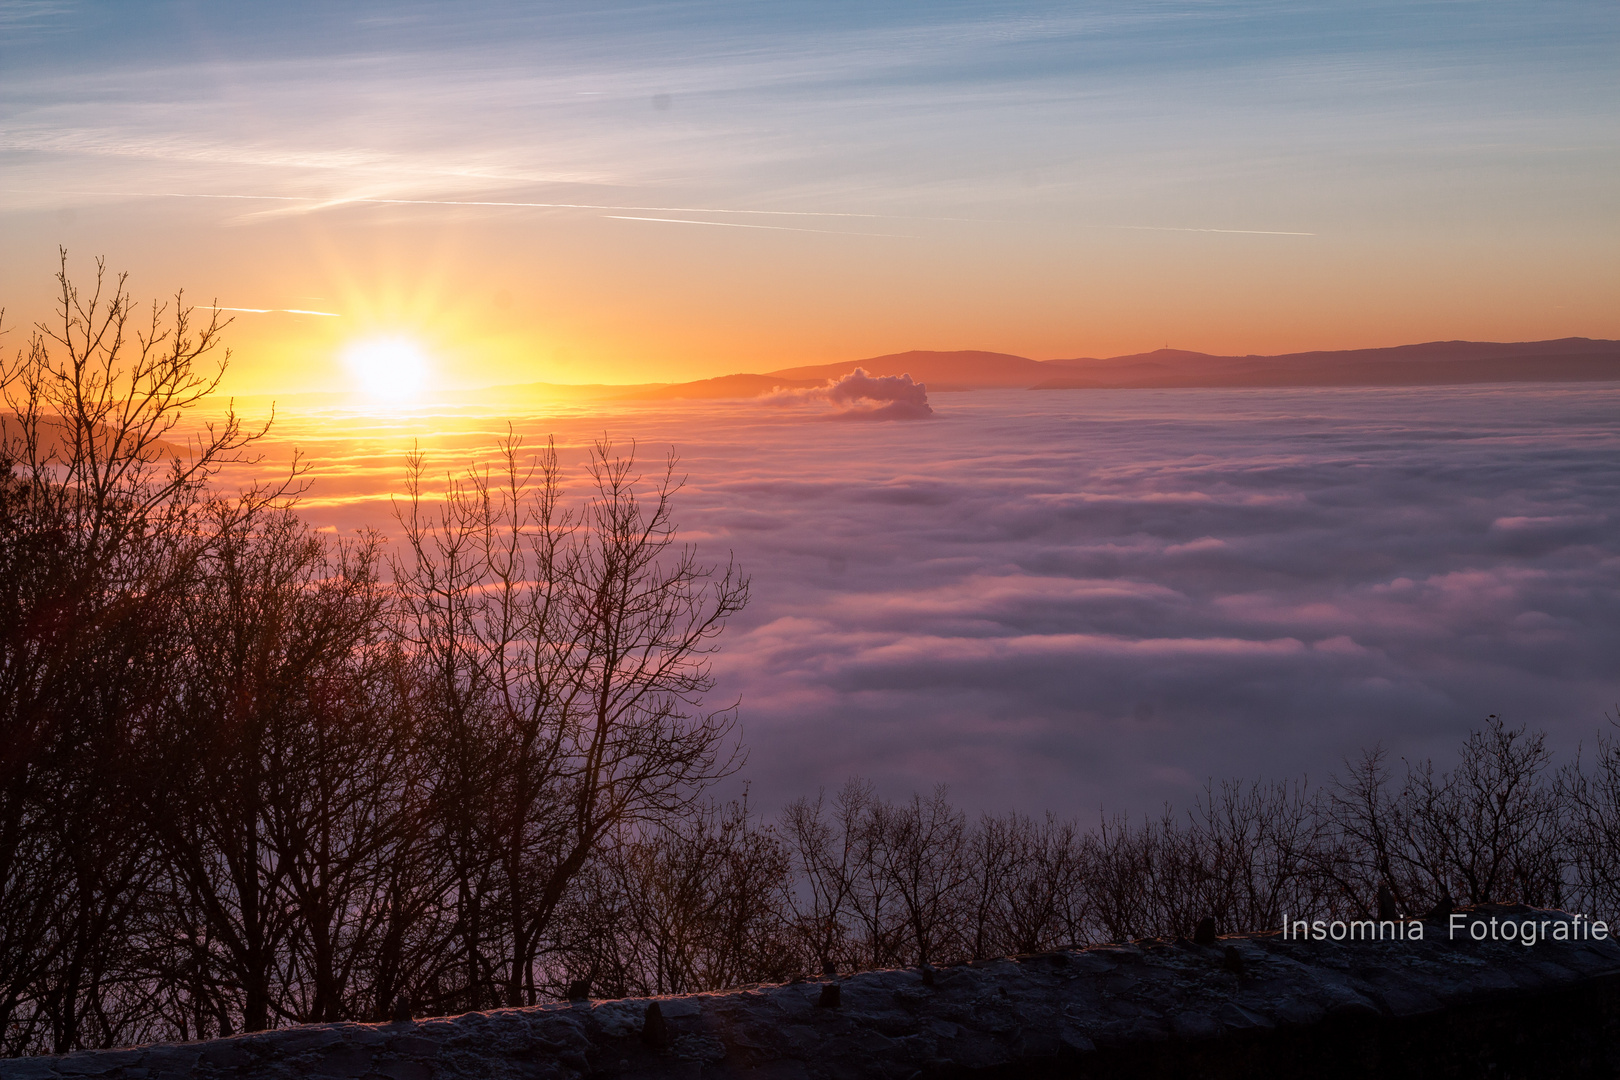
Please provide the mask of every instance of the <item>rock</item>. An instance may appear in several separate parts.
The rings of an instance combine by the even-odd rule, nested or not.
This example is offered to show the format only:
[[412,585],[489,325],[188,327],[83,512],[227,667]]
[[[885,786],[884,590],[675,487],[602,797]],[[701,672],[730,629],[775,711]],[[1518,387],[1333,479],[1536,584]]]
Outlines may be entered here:
[[1226,1002],[1217,1013],[1217,1017],[1226,1028],[1240,1032],[1275,1028],[1274,1022],[1267,1017],[1252,1011],[1232,1002]]
[[434,1070],[432,1066],[422,1062],[400,1060],[386,1063],[377,1067],[377,1072],[387,1080],[432,1080]]
[[641,1039],[644,1045],[655,1050],[667,1049],[671,1044],[672,1040],[670,1031],[658,1002],[649,1002],[646,1009],[641,1032]]
[[1171,1020],[1171,1031],[1175,1038],[1182,1039],[1204,1039],[1217,1037],[1221,1034],[1222,1026],[1217,1020],[1207,1014],[1198,1012],[1178,1013]]
[[679,1061],[694,1061],[712,1064],[724,1060],[726,1053],[725,1044],[712,1036],[700,1034],[678,1036],[673,1043],[673,1052]]
[[1446,923],[1456,907],[1455,902],[1449,892],[1445,892],[1435,906],[1424,915],[1424,921]]
[[1096,1048],[1095,1043],[1088,1037],[1070,1029],[1062,1032],[1059,1038],[1060,1044],[1060,1054],[1078,1055],[1095,1053]]
[[314,1076],[347,1077],[359,1077],[370,1071],[375,1055],[370,1051],[361,1047],[345,1044],[327,1048],[309,1071]]

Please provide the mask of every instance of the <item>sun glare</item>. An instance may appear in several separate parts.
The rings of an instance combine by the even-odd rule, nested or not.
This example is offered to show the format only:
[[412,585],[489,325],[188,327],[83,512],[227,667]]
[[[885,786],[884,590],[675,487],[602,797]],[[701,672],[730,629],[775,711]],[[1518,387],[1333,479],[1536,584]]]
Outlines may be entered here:
[[394,337],[370,339],[351,344],[344,350],[343,361],[356,388],[371,399],[398,404],[418,397],[425,385],[428,373],[428,361],[420,347],[410,339]]

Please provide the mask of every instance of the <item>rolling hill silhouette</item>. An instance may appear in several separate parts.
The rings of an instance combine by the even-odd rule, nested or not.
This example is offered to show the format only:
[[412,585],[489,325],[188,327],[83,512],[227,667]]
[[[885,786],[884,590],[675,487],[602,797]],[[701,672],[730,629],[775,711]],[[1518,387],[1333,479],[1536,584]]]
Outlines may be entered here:
[[784,379],[811,380],[816,384],[843,377],[858,367],[877,377],[909,375],[916,381],[926,383],[931,392],[992,388],[1026,388],[1055,375],[1049,364],[1016,355],[970,350],[944,352],[914,350],[848,362],[782,369],[768,374]]
[[1031,385],[1031,389],[1080,389],[1182,387],[1383,386],[1448,385],[1500,382],[1610,381],[1620,379],[1620,342],[1568,337],[1550,341],[1515,343],[1445,341],[1375,349],[1309,352],[1268,356],[1221,356],[1167,349],[1104,359],[1086,358],[1045,362],[1048,378]]
[[1620,341],[1579,338],[1517,343],[1443,341],[1370,349],[1231,356],[1170,349],[1105,358],[1080,358],[1040,361],[1017,355],[978,350],[936,351],[916,350],[836,363],[785,368],[760,374],[742,373],[675,384],[610,385],[528,384],[459,392],[460,396],[488,395],[490,389],[523,397],[638,400],[758,398],[776,390],[820,387],[860,368],[875,377],[908,375],[931,393],[985,389],[1075,390],[1162,388],[1404,386],[1547,382],[1620,381]]
[[1320,351],[1273,355],[1226,356],[1171,349],[1107,358],[1081,358],[1040,361],[1021,356],[978,350],[942,351],[915,350],[844,362],[782,369],[762,375],[738,375],[630,392],[640,398],[757,397],[778,386],[813,386],[843,377],[859,367],[875,376],[909,375],[933,393],[977,389],[1009,388],[1047,390],[1076,389],[1451,385],[1502,382],[1620,381],[1620,342],[1577,338],[1521,343],[1449,341],[1360,350]]

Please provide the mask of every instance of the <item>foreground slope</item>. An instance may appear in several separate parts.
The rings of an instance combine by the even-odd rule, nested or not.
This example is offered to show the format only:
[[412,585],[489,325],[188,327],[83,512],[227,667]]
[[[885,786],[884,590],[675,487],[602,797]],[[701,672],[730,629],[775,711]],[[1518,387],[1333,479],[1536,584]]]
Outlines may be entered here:
[[841,983],[801,982],[687,996],[562,1004],[389,1024],[324,1024],[197,1043],[0,1061],[0,1080],[95,1076],[107,1080],[341,1077],[418,1080],[440,1077],[610,1078],[907,1078],[941,1076],[1231,1077],[1609,1077],[1620,1062],[1620,946],[1613,941],[1474,941],[1471,926],[1575,925],[1567,914],[1488,904],[1463,913],[1460,937],[1448,941],[1446,922],[1428,922],[1424,941],[1286,940],[1276,933],[1233,936],[1208,945],[1150,940],[929,969],[864,972]]

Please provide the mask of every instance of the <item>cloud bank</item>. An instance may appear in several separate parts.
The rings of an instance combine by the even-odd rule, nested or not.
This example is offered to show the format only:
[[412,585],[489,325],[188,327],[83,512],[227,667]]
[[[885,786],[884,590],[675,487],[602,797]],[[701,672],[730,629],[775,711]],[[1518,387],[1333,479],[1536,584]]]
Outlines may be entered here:
[[[764,809],[860,772],[895,796],[945,780],[964,805],[1091,814],[1101,806],[1151,810],[1167,799],[1184,804],[1207,776],[1309,776],[1316,782],[1361,748],[1380,741],[1395,755],[1451,757],[1460,735],[1489,713],[1547,728],[1562,751],[1591,738],[1620,698],[1620,437],[1620,387],[1345,390],[1116,391],[1051,395],[1004,391],[951,394],[930,424],[814,424],[746,402],[661,404],[522,420],[523,430],[557,433],[570,457],[605,426],[623,440],[635,435],[648,458],[674,443],[689,481],[677,504],[684,535],[710,560],[732,552],[752,576],[754,601],[722,639],[715,701],[740,698],[753,796]],[[322,525],[387,524],[385,492],[414,433],[354,423],[339,435],[283,428],[315,458],[342,461],[316,478],[309,515]],[[492,441],[501,424],[436,422],[442,430],[423,443],[444,463]],[[851,388],[841,406],[884,401]]]

